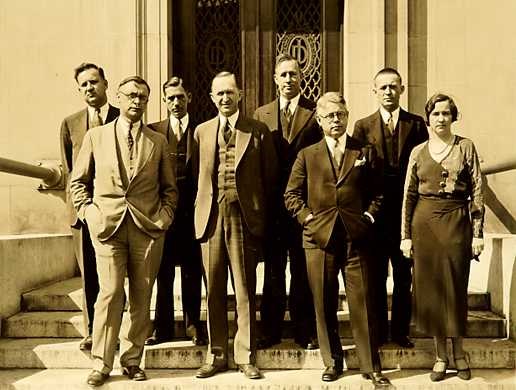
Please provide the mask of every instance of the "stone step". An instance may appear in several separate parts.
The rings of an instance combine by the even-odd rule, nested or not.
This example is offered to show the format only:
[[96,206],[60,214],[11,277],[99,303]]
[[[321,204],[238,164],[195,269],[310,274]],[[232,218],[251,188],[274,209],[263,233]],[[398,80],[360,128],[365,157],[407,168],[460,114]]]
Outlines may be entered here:
[[[242,374],[236,371],[229,371],[207,379],[195,379],[195,370],[146,370],[149,380],[140,382],[130,381],[116,370],[102,388],[116,390],[164,390],[168,389],[181,390],[337,390],[358,390],[373,389],[372,384],[361,377],[360,373],[355,370],[346,371],[336,382],[321,382],[321,372],[312,370],[270,371],[263,371],[264,378],[259,380],[251,380],[244,378]],[[488,370],[472,370],[472,379],[464,382],[456,376],[454,371],[450,370],[446,379],[439,383],[431,383],[428,370],[393,370],[384,372],[393,384],[392,388],[399,390],[433,390],[437,389],[456,390],[515,390],[514,371],[510,369]],[[29,370],[0,370],[0,390],[82,390],[90,388],[85,384],[89,369],[52,369],[42,370],[33,369]]]
[[[80,337],[84,332],[83,316],[81,312],[54,311],[56,312],[20,312],[4,320],[2,324],[2,336],[15,338],[40,337],[55,337],[59,338]],[[468,311],[467,337],[506,338],[506,319],[488,311]],[[352,337],[349,319],[349,313],[345,311],[338,311],[339,330],[341,337]],[[184,335],[185,330],[181,312],[175,312],[175,335],[179,337]],[[286,313],[283,334],[285,338],[293,337],[289,313]],[[235,330],[234,311],[228,311],[230,338],[234,335]],[[417,333],[413,324],[411,330],[411,336],[425,336]],[[206,312],[201,312],[201,319],[205,324],[206,318]],[[258,311],[257,316],[259,329],[260,315]]]
[[[80,339],[37,338],[39,339],[0,339],[0,368],[91,368],[90,353],[78,350]],[[190,341],[175,341],[145,348],[142,366],[149,369],[197,369],[205,361],[206,347],[193,346]],[[284,340],[282,343],[268,349],[257,351],[257,366],[269,370],[322,369],[323,365],[319,350],[305,350],[300,348],[291,340]],[[465,339],[464,346],[470,357],[471,368],[486,369],[516,368],[516,342],[503,339]],[[433,339],[415,339],[415,349],[402,349],[392,343],[381,346],[380,353],[383,369],[432,369],[435,357]],[[358,361],[352,339],[342,339],[345,355],[346,367],[350,369],[358,369]],[[230,367],[234,367],[232,355],[232,349],[230,340]],[[449,345],[449,352],[451,357],[451,345]],[[117,357],[114,364],[118,364]]]
[[[81,279],[78,277],[52,284],[23,294],[22,299],[22,306],[24,311],[74,311],[81,310],[82,306],[82,298]],[[470,310],[490,310],[490,298],[488,293],[471,291],[468,295],[468,304]],[[180,287],[180,283],[175,282],[174,307],[178,311],[182,310],[182,305]],[[235,302],[234,295],[230,286],[228,286],[228,310],[235,310]],[[339,294],[341,307],[347,307],[347,303],[345,297],[345,292],[343,286]],[[201,310],[206,310],[206,304],[205,295],[203,289],[203,298],[201,304]],[[154,309],[156,292],[154,288],[153,296],[150,307]],[[257,307],[259,307],[261,300],[261,290],[258,291],[257,298]],[[389,308],[391,304],[392,295],[388,294]],[[176,271],[176,275],[181,273]]]

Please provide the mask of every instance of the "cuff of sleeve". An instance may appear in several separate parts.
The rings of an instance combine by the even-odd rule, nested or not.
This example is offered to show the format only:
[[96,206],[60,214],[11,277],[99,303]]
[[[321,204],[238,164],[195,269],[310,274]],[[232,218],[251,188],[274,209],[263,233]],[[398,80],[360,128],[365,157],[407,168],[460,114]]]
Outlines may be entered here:
[[306,208],[302,210],[296,215],[297,221],[298,219],[299,224],[303,225],[308,215],[312,213],[311,212],[310,209]]
[[366,212],[363,213],[365,216],[369,218],[372,224],[376,223],[375,222],[375,220],[371,213],[370,213],[366,211]]

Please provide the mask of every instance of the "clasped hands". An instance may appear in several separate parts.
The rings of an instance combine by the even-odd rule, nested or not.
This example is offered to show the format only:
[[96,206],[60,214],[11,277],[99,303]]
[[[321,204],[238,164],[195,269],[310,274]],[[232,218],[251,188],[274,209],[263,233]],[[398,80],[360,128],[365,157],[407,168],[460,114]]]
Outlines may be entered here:
[[[473,238],[472,243],[472,253],[474,258],[478,258],[484,248],[484,242],[483,238]],[[408,258],[412,258],[412,239],[402,239],[400,245],[400,249],[404,257]]]

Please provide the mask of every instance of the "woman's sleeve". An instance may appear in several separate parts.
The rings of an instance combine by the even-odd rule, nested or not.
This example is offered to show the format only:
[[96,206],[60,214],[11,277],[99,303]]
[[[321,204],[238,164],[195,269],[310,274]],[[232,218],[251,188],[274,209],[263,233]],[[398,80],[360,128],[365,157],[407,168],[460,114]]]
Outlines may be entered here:
[[484,204],[483,192],[482,188],[483,182],[478,155],[472,141],[471,146],[467,149],[466,160],[469,172],[471,183],[471,191],[470,198],[471,196],[470,210],[473,228],[473,235],[475,238],[479,238],[483,237],[483,231],[484,215],[485,211]]
[[417,175],[417,166],[416,161],[420,148],[416,147],[412,151],[410,156],[405,179],[403,200],[402,205],[401,232],[401,239],[411,239],[411,223],[414,209],[418,199],[418,189],[419,179]]

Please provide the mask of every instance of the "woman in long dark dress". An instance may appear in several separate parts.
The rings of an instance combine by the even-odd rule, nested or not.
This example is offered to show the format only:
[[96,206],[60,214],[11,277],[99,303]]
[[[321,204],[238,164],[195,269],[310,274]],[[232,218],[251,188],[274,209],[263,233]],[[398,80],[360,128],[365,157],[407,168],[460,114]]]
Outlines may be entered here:
[[414,277],[413,286],[415,302],[414,314],[417,330],[435,337],[436,361],[430,377],[432,381],[443,380],[449,363],[446,347],[447,337],[452,337],[453,359],[459,377],[466,380],[471,377],[467,355],[463,349],[463,337],[466,331],[467,315],[467,289],[471,259],[478,256],[483,249],[483,227],[484,209],[482,191],[482,181],[478,157],[472,140],[451,133],[451,124],[457,119],[458,111],[452,98],[443,94],[436,94],[429,99],[425,107],[426,116],[429,127],[429,140],[413,149],[406,176],[402,215],[402,234],[401,249],[405,256],[414,258]]

